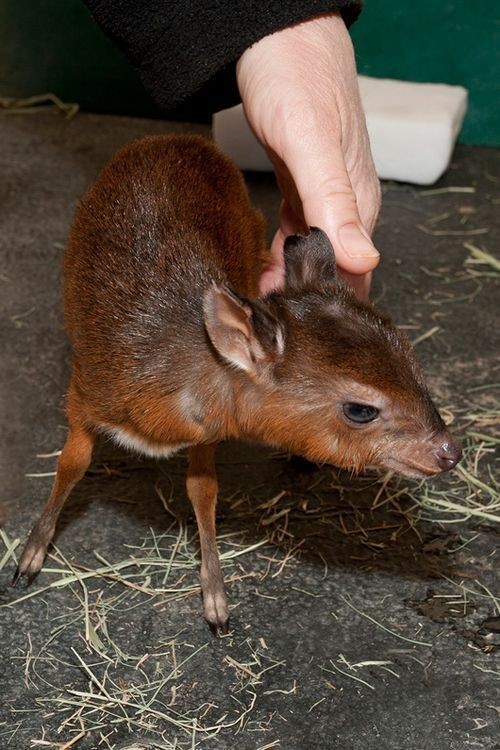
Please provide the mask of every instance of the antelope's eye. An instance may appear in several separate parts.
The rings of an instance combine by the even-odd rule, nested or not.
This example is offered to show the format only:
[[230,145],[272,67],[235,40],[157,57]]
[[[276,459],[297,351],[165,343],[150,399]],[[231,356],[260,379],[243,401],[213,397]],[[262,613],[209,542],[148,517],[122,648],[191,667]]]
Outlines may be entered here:
[[365,404],[352,402],[348,402],[343,405],[343,412],[347,419],[355,423],[361,424],[371,422],[378,416],[379,410],[373,406]]

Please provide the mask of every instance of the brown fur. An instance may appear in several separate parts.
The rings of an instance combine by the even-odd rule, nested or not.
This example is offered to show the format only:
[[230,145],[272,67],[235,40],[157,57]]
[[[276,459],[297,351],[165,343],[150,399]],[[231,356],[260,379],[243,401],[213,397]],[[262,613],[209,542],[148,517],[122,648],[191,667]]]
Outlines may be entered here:
[[[286,289],[258,301],[258,280],[265,256],[263,219],[251,206],[241,175],[209,142],[195,136],[144,138],[124,148],[107,165],[78,208],[64,261],[64,311],[73,349],[73,366],[68,398],[69,437],[60,458],[53,492],[25,547],[16,575],[34,575],[40,568],[60,510],[71,489],[88,467],[96,434],[106,432],[152,454],[190,444],[187,490],[198,520],[202,553],[201,575],[206,617],[213,627],[227,628],[228,610],[215,542],[216,474],[214,464],[214,444],[228,436],[276,444],[316,461],[327,461],[358,470],[369,464],[399,469],[406,473],[431,474],[454,466],[460,454],[431,401],[409,343],[389,321],[353,295],[337,278],[333,250],[325,234],[313,229],[307,237],[289,238],[285,251]],[[375,421],[358,425],[345,416],[345,406],[356,402],[378,408]]]
[[[201,304],[204,290],[210,282],[227,280],[242,295],[255,296],[265,250],[263,218],[251,207],[241,175],[230,162],[214,152],[214,146],[200,137],[171,138],[147,137],[122,149],[102,172],[94,186],[88,191],[77,213],[64,261],[65,290],[64,311],[73,347],[73,385],[88,408],[85,417],[89,424],[118,424],[157,443],[199,441],[210,437],[197,421],[195,412],[187,418],[177,403],[179,383],[191,383],[196,390],[210,379],[212,357],[206,346]],[[214,401],[210,385],[202,401]],[[193,351],[198,355],[193,370]]]

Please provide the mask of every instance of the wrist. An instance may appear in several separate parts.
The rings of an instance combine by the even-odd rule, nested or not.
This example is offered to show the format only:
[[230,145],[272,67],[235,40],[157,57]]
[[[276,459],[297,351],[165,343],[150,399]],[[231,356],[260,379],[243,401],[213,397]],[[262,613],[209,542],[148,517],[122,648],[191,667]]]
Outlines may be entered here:
[[[274,57],[276,64],[280,63],[283,57],[302,55],[323,57],[326,49],[333,55],[335,49],[337,60],[339,50],[351,56],[354,65],[354,57],[350,35],[339,11],[318,15],[274,32],[257,41],[243,52],[236,65],[236,75],[240,94],[243,98],[246,93],[248,82],[254,78],[256,69],[261,65]],[[345,58],[342,53],[341,59]]]

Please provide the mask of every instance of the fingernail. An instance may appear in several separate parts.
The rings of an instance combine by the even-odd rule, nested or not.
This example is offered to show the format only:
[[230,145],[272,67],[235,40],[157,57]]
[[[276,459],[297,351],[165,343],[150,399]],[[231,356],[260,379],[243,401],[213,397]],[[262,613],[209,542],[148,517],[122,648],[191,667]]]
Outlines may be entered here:
[[348,256],[352,258],[374,258],[379,257],[379,253],[370,240],[360,229],[356,224],[346,224],[339,229],[338,236],[342,247]]

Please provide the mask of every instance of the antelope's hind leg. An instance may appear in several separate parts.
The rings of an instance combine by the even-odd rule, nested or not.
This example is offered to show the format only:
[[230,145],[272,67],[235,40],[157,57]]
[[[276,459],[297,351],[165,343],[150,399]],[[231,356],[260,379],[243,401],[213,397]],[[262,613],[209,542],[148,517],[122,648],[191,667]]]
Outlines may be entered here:
[[26,576],[29,584],[41,569],[47,552],[48,547],[53,538],[58,517],[67,498],[71,491],[84,474],[90,464],[95,440],[94,434],[85,427],[79,417],[72,414],[70,397],[68,397],[68,408],[69,430],[67,440],[58,459],[55,481],[49,498],[29,536],[22,554],[12,584],[16,584],[22,576]]
[[228,633],[229,612],[222,571],[220,566],[216,540],[215,513],[217,497],[217,480],[214,461],[216,444],[192,446],[189,451],[189,465],[187,477],[187,493],[195,511],[200,539],[201,553],[201,564],[200,579],[202,591],[204,608],[204,616],[215,635],[219,631],[223,634]]

